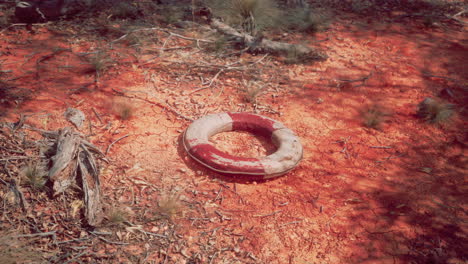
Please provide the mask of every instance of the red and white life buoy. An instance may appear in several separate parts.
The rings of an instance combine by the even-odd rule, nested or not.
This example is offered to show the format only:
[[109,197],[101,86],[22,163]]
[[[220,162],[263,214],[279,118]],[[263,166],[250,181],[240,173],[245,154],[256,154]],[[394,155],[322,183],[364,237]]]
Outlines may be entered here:
[[[186,130],[183,139],[183,144],[188,154],[194,159],[205,166],[211,169],[222,173],[242,175],[248,175],[258,179],[267,179],[283,175],[294,168],[302,158],[303,149],[298,137],[281,123],[270,118],[255,114],[247,113],[219,113],[205,116],[193,122]],[[259,158],[249,158],[237,157],[221,151],[214,147],[209,138],[218,133],[232,131],[236,130],[245,131],[255,134],[259,134],[271,139],[273,143],[277,148],[277,151],[270,155]]]

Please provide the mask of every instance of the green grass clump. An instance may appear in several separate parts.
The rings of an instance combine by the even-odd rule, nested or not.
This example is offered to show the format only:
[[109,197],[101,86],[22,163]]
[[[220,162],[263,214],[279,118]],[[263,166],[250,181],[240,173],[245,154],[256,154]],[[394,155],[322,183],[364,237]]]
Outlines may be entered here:
[[417,112],[417,116],[422,119],[430,123],[435,124],[441,124],[450,121],[454,114],[454,105],[445,103],[431,98],[426,98],[418,104]]

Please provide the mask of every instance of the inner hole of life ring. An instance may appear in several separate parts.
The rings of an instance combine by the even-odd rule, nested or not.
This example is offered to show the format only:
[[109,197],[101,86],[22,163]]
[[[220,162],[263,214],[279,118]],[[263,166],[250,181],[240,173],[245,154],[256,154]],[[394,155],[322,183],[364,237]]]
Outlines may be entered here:
[[212,144],[219,150],[234,156],[246,158],[258,158],[262,157],[267,156],[273,153],[277,150],[277,146],[274,145],[270,138],[260,135],[255,135],[251,133],[244,131],[231,131],[227,132],[222,132],[214,135],[209,139]]

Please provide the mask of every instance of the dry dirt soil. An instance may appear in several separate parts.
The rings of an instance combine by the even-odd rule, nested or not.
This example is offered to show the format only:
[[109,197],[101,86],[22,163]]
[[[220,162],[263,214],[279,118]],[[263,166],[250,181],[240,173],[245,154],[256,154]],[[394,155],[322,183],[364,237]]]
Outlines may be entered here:
[[[467,263],[467,138],[466,122],[468,44],[466,26],[440,22],[429,26],[396,13],[373,19],[351,13],[336,14],[327,30],[314,34],[289,32],[266,35],[280,41],[305,44],[322,50],[330,57],[325,61],[289,65],[284,58],[262,54],[249,54],[227,46],[220,49],[203,41],[217,37],[206,25],[181,28],[173,26],[152,28],[130,20],[108,20],[101,16],[81,21],[60,21],[32,26],[33,32],[22,26],[3,27],[0,34],[1,99],[0,114],[3,121],[16,122],[24,114],[27,124],[44,130],[56,130],[70,125],[62,115],[68,107],[78,108],[86,115],[85,125],[79,130],[91,142],[107,153],[108,163],[100,162],[103,199],[106,206],[106,219],[102,226],[90,228],[80,224],[79,215],[61,211],[72,208],[69,197],[53,197],[22,187],[32,208],[24,220],[12,220],[19,211],[3,206],[2,229],[12,228],[24,234],[55,231],[57,241],[41,236],[32,244],[49,262],[66,263],[369,263]],[[181,145],[181,134],[192,121],[207,114],[227,111],[259,113],[282,122],[300,137],[305,151],[302,162],[287,175],[268,181],[253,181],[248,178],[220,175],[203,167],[188,157]],[[221,149],[238,156],[262,156],[275,150],[268,140],[244,133],[232,132],[217,135],[212,141]],[[456,116],[439,125],[426,122],[416,116],[417,105],[427,96],[454,104]],[[386,115],[377,129],[364,126],[363,113],[376,104]],[[36,229],[25,228],[33,218]],[[3,195],[8,191],[1,185]]]

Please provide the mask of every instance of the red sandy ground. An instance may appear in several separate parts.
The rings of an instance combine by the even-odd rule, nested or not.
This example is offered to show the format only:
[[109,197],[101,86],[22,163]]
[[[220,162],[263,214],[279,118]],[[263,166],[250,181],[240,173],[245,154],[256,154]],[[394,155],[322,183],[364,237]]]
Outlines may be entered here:
[[[282,122],[298,134],[304,146],[304,159],[297,168],[285,176],[266,182],[250,182],[244,179],[221,176],[198,165],[185,154],[180,144],[181,132],[191,123],[148,101],[169,104],[183,115],[195,119],[209,113],[225,111],[252,111],[253,107],[243,99],[239,76],[222,73],[214,87],[190,93],[201,86],[200,79],[185,67],[178,68],[171,63],[181,56],[192,56],[194,64],[205,55],[191,49],[165,54],[147,63],[142,63],[153,56],[141,54],[118,42],[110,52],[114,61],[95,87],[93,74],[86,73],[89,66],[80,57],[80,52],[91,52],[109,44],[103,40],[92,41],[80,36],[78,26],[65,27],[64,31],[35,26],[35,35],[19,27],[1,33],[0,46],[2,70],[12,70],[6,78],[31,97],[14,103],[11,98],[1,104],[5,120],[17,121],[19,114],[31,115],[26,122],[44,129],[55,129],[69,125],[62,116],[68,105],[83,110],[89,121],[81,133],[91,134],[90,140],[105,150],[111,142],[125,135],[130,135],[113,145],[108,155],[112,162],[104,166],[101,180],[104,194],[121,194],[116,198],[122,204],[152,213],[159,198],[169,195],[180,196],[182,210],[174,219],[180,235],[187,241],[185,254],[191,256],[203,248],[217,248],[210,259],[202,259],[201,263],[230,263],[223,251],[232,251],[235,256],[244,255],[243,263],[464,263],[467,259],[466,174],[466,92],[468,51],[466,29],[444,27],[424,28],[418,25],[386,22],[368,23],[351,16],[338,18],[328,31],[315,36],[291,35],[283,40],[308,43],[320,47],[331,57],[327,61],[303,65],[288,65],[270,60],[275,84],[266,87],[257,99],[259,112]],[[415,118],[416,105],[427,96],[436,97],[446,87],[456,94],[447,100],[457,105],[459,116],[449,123],[437,127]],[[239,133],[225,133],[214,138],[219,147],[238,155],[253,156],[271,152],[272,148],[265,140]],[[358,113],[365,105],[378,102],[393,113],[379,131],[364,127]],[[114,112],[119,102],[131,104],[134,114],[129,120],[120,120]],[[185,263],[186,258],[169,247],[169,263]],[[58,47],[69,49],[39,63],[42,57],[52,53]],[[176,47],[190,43],[173,38],[166,47]],[[339,79],[358,79],[372,74],[366,82],[340,82]],[[257,61],[261,56],[242,55],[244,61]],[[143,246],[124,246],[140,255]],[[150,253],[148,261],[162,261],[156,253]],[[215,72],[203,72],[204,79],[214,77]],[[160,32],[150,32],[161,39],[168,37]],[[123,97],[115,91],[123,91],[127,97]],[[101,124],[93,109],[101,116]],[[144,227],[152,230],[151,223]]]

